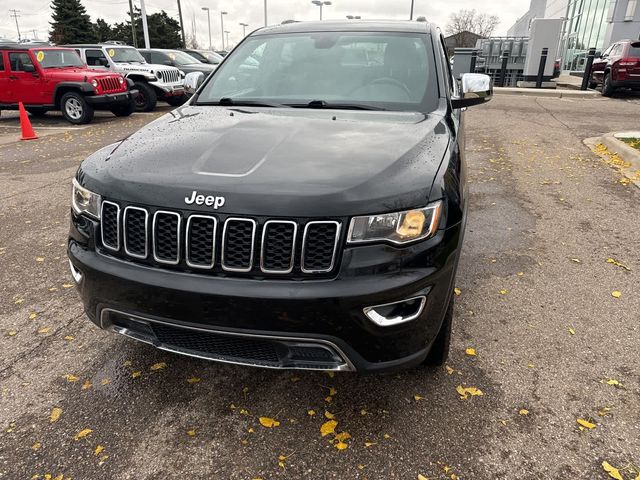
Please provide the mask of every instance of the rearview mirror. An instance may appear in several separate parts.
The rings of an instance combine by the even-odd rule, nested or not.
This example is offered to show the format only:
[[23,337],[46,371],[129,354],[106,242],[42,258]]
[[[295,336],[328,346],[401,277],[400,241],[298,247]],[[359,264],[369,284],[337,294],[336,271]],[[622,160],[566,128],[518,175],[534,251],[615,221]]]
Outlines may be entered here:
[[462,75],[461,82],[462,96],[459,98],[452,99],[452,108],[457,109],[464,108],[484,103],[490,100],[493,94],[493,87],[491,78],[487,75],[471,73],[466,73]]
[[193,95],[204,81],[204,74],[201,72],[192,72],[187,74],[185,78],[184,83],[185,92],[190,95]]

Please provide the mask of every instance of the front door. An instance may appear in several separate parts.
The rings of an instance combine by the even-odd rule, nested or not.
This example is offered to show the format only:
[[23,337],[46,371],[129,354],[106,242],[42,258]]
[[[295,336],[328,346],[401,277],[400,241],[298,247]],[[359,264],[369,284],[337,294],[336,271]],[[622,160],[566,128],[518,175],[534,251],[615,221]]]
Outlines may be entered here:
[[42,90],[42,72],[37,64],[36,65],[28,51],[8,51],[9,66],[8,79],[8,91],[9,103],[14,103],[22,102],[26,105],[30,104],[37,105],[45,103]]

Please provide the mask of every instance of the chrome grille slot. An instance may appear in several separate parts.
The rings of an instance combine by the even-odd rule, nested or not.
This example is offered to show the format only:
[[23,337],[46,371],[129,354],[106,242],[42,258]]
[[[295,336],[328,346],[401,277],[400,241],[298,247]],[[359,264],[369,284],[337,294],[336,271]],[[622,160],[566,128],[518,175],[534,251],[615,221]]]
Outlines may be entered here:
[[178,71],[172,70],[161,70],[160,73],[163,82],[166,83],[175,83],[179,81],[180,79],[180,75]]
[[297,229],[297,224],[292,221],[280,221],[270,220],[265,223],[263,227],[261,248],[260,267],[263,272],[283,274],[289,273],[293,270],[295,255],[295,245]]
[[215,217],[199,215],[192,215],[187,219],[186,230],[186,262],[188,266],[196,268],[203,268],[208,269],[213,268],[215,261],[215,242],[217,226],[217,221]]
[[303,238],[301,265],[302,273],[317,273],[328,272],[332,270],[334,266],[340,231],[340,223],[333,221],[313,221],[308,223],[305,227]]
[[250,219],[236,218],[229,218],[225,222],[222,241],[222,257],[221,264],[223,270],[234,272],[250,272],[253,266],[254,247],[256,228],[256,222]]
[[101,210],[101,239],[104,247],[114,251],[118,251],[120,247],[120,209],[119,205],[108,201],[102,201]]
[[123,236],[125,252],[132,257],[144,259],[148,254],[148,214],[146,210],[141,208],[129,206],[124,209],[123,220]]
[[180,233],[181,215],[175,212],[163,211],[156,211],[153,220],[153,255],[155,260],[160,263],[175,265],[179,263],[180,259]]

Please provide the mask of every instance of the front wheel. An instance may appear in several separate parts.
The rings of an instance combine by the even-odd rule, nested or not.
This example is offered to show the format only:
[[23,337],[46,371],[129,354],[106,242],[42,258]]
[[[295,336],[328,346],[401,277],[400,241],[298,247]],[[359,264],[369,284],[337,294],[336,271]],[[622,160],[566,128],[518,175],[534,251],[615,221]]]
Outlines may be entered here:
[[166,102],[171,106],[177,107],[183,105],[188,99],[189,98],[185,95],[180,95],[182,96],[171,96],[166,98]]
[[606,73],[603,80],[602,93],[603,96],[610,97],[612,96],[615,90],[616,89],[612,86],[611,75],[610,73]]
[[126,117],[131,115],[136,109],[136,105],[134,101],[131,101],[123,105],[118,105],[111,108],[110,110],[115,116],[122,117]]
[[423,363],[425,366],[440,366],[444,365],[448,357],[450,346],[454,305],[453,295],[449,304],[440,330],[428,354]]
[[62,97],[60,101],[60,105],[63,116],[68,121],[73,124],[85,124],[91,122],[94,116],[94,109],[79,92],[67,92]]
[[135,87],[138,91],[138,95],[135,99],[135,107],[136,111],[141,112],[148,112],[152,111],[155,107],[157,103],[157,95],[153,87],[145,82],[135,82]]

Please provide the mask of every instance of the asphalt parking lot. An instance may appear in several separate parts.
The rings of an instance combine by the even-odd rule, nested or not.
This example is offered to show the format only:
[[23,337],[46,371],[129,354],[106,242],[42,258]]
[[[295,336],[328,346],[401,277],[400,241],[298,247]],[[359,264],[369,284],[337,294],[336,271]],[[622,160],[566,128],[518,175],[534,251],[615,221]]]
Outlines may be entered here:
[[[458,277],[452,350],[447,367],[376,376],[263,370],[211,363],[165,353],[98,329],[85,318],[68,269],[65,252],[71,180],[80,161],[91,152],[136,130],[164,111],[121,119],[100,114],[90,126],[69,128],[59,115],[33,122],[40,140],[16,143],[16,117],[3,111],[0,127],[0,478],[11,479],[287,479],[458,479],[609,479],[601,464],[605,461],[618,469],[625,480],[640,477],[640,304],[639,285],[640,189],[620,181],[620,175],[583,145],[582,139],[612,131],[640,129],[640,98],[570,99],[496,96],[490,104],[467,111],[467,154],[471,199],[467,231]],[[340,449],[319,430],[328,417],[334,417],[346,448]],[[458,387],[475,387],[482,395],[460,396]]]

